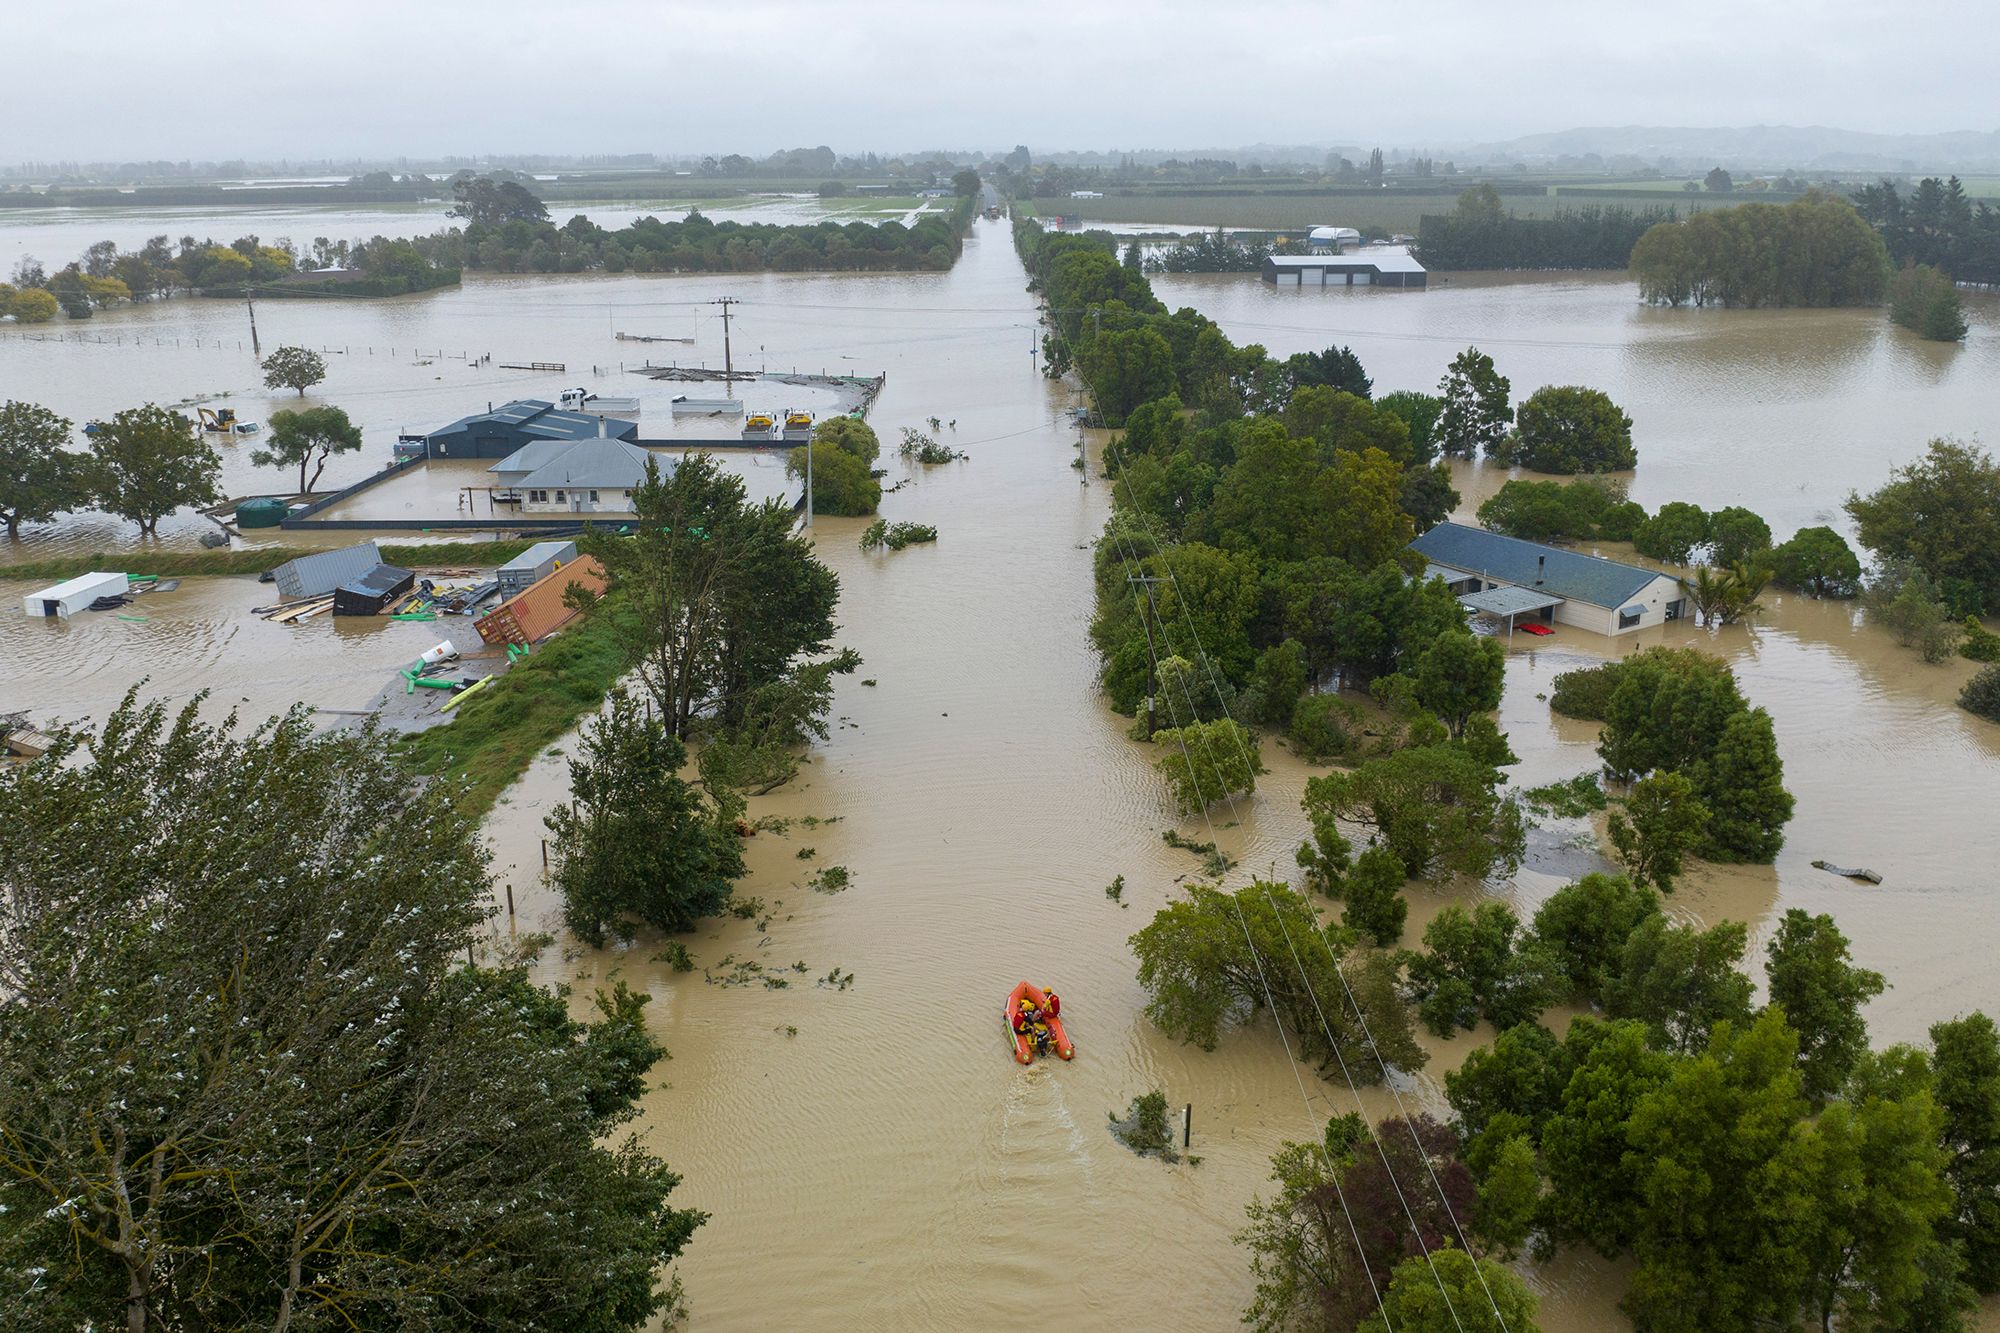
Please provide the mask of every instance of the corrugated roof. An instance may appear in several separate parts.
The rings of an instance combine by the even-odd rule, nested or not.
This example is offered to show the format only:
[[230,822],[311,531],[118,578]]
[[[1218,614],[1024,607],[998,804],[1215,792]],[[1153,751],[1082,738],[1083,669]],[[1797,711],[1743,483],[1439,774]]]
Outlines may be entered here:
[[1378,272],[1425,273],[1426,269],[1404,249],[1364,249],[1353,253],[1300,256],[1269,256],[1265,262],[1281,270],[1302,269],[1315,270],[1326,269],[1338,272],[1372,269]]
[[1607,608],[1621,607],[1662,574],[1652,570],[1511,537],[1456,523],[1443,523],[1422,534],[1409,545],[1434,564],[1481,575],[1493,581],[1537,589],[1562,598]]
[[1499,617],[1517,616],[1561,605],[1565,599],[1536,589],[1511,586],[1507,586],[1463,595],[1458,599],[1462,605],[1474,611]]
[[[513,484],[523,489],[590,488],[632,489],[643,483],[647,460],[652,456],[643,448],[618,439],[584,439]],[[661,473],[673,471],[674,460],[660,459]]]
[[576,558],[577,550],[575,540],[551,540],[537,543],[500,567],[500,572],[526,570],[531,570],[547,561],[556,560],[567,562]]
[[431,438],[472,433],[481,425],[505,427],[542,440],[575,441],[599,436],[600,432],[619,439],[629,438],[638,431],[637,421],[603,420],[597,415],[558,409],[546,400],[513,400],[492,411],[470,415],[430,433]]
[[487,468],[488,472],[526,475],[560,456],[575,445],[575,440],[535,440]]
[[279,566],[273,573],[274,581],[280,592],[289,598],[317,597],[330,593],[343,584],[367,573],[383,563],[376,543],[368,542],[356,546],[298,557]]

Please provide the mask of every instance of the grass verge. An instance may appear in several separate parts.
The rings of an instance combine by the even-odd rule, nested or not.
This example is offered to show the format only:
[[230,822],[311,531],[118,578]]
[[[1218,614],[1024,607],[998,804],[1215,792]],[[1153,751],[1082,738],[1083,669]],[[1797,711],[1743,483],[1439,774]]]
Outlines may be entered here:
[[[84,554],[11,564],[0,564],[0,578],[56,581],[107,568],[169,577],[258,574],[298,556],[329,548],[262,547],[253,549],[152,552],[129,550]],[[506,562],[535,544],[533,539],[514,539],[471,543],[379,544],[384,561],[409,568],[494,566]]]
[[632,613],[613,597],[580,618],[456,708],[451,721],[399,740],[396,747],[415,770],[461,788],[456,804],[468,816],[479,819],[490,810],[502,791],[542,752],[574,728],[583,715],[599,706],[611,686],[631,668]]

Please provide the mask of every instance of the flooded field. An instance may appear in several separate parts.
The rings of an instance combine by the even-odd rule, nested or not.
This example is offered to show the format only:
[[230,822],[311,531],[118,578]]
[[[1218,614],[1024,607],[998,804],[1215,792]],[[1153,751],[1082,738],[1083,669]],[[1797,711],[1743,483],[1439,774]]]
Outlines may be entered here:
[[[1159,838],[1174,821],[1161,782],[1094,689],[1089,550],[1109,508],[1105,482],[1073,470],[1072,392],[1036,373],[1032,303],[1002,224],[980,223],[949,275],[494,280],[403,302],[259,307],[259,319],[302,341],[550,348],[576,365],[615,359],[611,327],[676,326],[715,295],[744,297],[739,333],[782,361],[889,373],[872,418],[885,437],[935,414],[971,461],[917,472],[882,514],[937,525],[937,544],[864,556],[858,520],[819,520],[817,545],[842,579],[841,637],[866,663],[838,684],[833,735],[795,782],[751,810],[795,823],[752,839],[742,895],[763,899],[764,916],[710,923],[686,941],[697,970],[673,973],[651,936],[624,950],[551,949],[539,975],[588,987],[619,976],[652,994],[651,1025],[670,1051],[636,1129],[686,1177],[675,1202],[712,1212],[681,1264],[696,1328],[1126,1326],[1159,1325],[1232,1328],[1251,1290],[1243,1253],[1229,1243],[1279,1141],[1315,1136],[1325,1115],[1355,1108],[1345,1084],[1295,1078],[1268,1023],[1230,1034],[1212,1055],[1165,1040],[1146,1019],[1126,940],[1199,864]],[[1611,279],[1465,282],[1425,294],[1319,300],[1237,278],[1161,281],[1163,298],[1210,312],[1235,336],[1286,351],[1351,342],[1384,389],[1428,385],[1467,341],[1489,348],[1522,390],[1546,381],[1602,384],[1639,422],[1637,497],[1751,505],[1784,533],[1918,452],[1930,433],[1974,431],[2000,408],[1992,311],[1981,305],[1968,347],[1936,352],[1889,336],[1877,311],[1664,319]],[[1837,914],[1860,959],[1895,985],[1868,1010],[1878,1041],[1918,1039],[1932,1019],[2000,1002],[1988,892],[1999,853],[2000,733],[1950,705],[1965,664],[1929,668],[1841,606],[1773,595],[1758,627],[1677,635],[1731,656],[1751,700],[1772,710],[1798,813],[1776,867],[1700,870],[1672,905],[1690,917],[1746,919],[1761,937],[1789,906]],[[255,583],[185,581],[186,620],[140,603],[148,622],[29,623],[0,605],[6,707],[94,712],[142,673],[175,694],[211,683],[263,713],[306,684],[363,703],[429,624],[296,633],[244,617]],[[246,354],[0,342],[0,382],[80,418],[134,393],[162,397],[253,382]],[[1528,786],[1593,768],[1594,727],[1554,718],[1540,698],[1558,670],[1662,640],[1660,632],[1610,641],[1565,628],[1544,644],[1515,643],[1502,715]],[[340,361],[326,396],[366,413],[372,441],[518,391],[498,370],[411,366],[407,358]],[[519,932],[550,927],[556,906],[539,881],[542,817],[567,786],[559,752],[505,795],[490,824],[497,882],[514,888]],[[1246,873],[1285,874],[1306,824],[1297,804],[1310,769],[1267,744],[1269,774],[1218,837]],[[1524,1273],[1544,1296],[1543,1327],[1569,1333],[1620,1326],[1621,1267],[1577,1255]],[[1007,988],[1022,978],[1059,987],[1078,1059],[1021,1070],[1009,1060],[1000,1011]],[[1107,1133],[1105,1115],[1153,1086],[1194,1109],[1193,1167],[1136,1159]],[[1561,846],[1582,828],[1556,826],[1505,894],[1529,911],[1588,855]],[[234,328],[240,306],[181,301],[115,317],[139,327]],[[1435,1107],[1440,1076],[1490,1032],[1443,1041],[1403,1096]],[[1886,882],[1868,889],[1811,869],[1813,857],[1872,865]],[[93,519],[22,543],[37,550],[116,536]],[[785,989],[720,984],[745,958],[787,973]],[[1412,935],[1446,903],[1483,890],[1412,890]],[[806,880],[830,864],[851,870],[845,893],[816,894]],[[1387,1092],[1369,1092],[1369,1117],[1395,1112]],[[814,984],[835,968],[855,976],[848,989]],[[1102,892],[1121,873],[1128,910]],[[1462,479],[1470,504],[1493,477]]]
[[1158,275],[1154,290],[1169,307],[1192,306],[1216,321],[1239,344],[1258,343],[1280,356],[1342,342],[1355,347],[1380,394],[1401,388],[1433,391],[1452,357],[1471,344],[1492,356],[1519,400],[1545,384],[1581,384],[1601,389],[1631,416],[1640,465],[1632,480],[1631,496],[1651,508],[1673,499],[1751,507],[1766,518],[1779,538],[1812,523],[1845,524],[1839,505],[1850,489],[1871,490],[1935,436],[1985,437],[1990,445],[2000,414],[2000,294],[1965,294],[1970,333],[1963,346],[1925,341],[1891,325],[1880,309],[1783,310],[1655,309],[1638,303],[1635,285],[1617,273],[1439,274],[1426,292],[1271,285],[1250,274]]

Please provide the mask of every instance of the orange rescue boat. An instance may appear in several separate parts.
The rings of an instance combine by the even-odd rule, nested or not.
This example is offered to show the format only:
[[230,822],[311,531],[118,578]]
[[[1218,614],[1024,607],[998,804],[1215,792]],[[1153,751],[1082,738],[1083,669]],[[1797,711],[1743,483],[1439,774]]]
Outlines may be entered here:
[[[1065,1061],[1073,1058],[1074,1048],[1067,1036],[1060,1019],[1060,998],[1052,991],[1045,991],[1023,980],[1010,992],[1005,1009],[1006,1028],[1013,1042],[1016,1061],[1024,1065],[1031,1063],[1037,1051],[1052,1051]],[[1024,1003],[1032,1008],[1032,1015],[1024,1014]]]

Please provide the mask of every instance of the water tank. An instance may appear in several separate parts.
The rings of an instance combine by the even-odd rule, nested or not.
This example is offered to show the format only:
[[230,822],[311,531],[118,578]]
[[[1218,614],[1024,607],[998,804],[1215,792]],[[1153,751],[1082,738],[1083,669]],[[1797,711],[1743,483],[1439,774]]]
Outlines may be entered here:
[[235,511],[235,521],[238,527],[246,529],[277,527],[288,515],[288,506],[285,500],[268,497],[259,497],[246,500],[239,504]]

